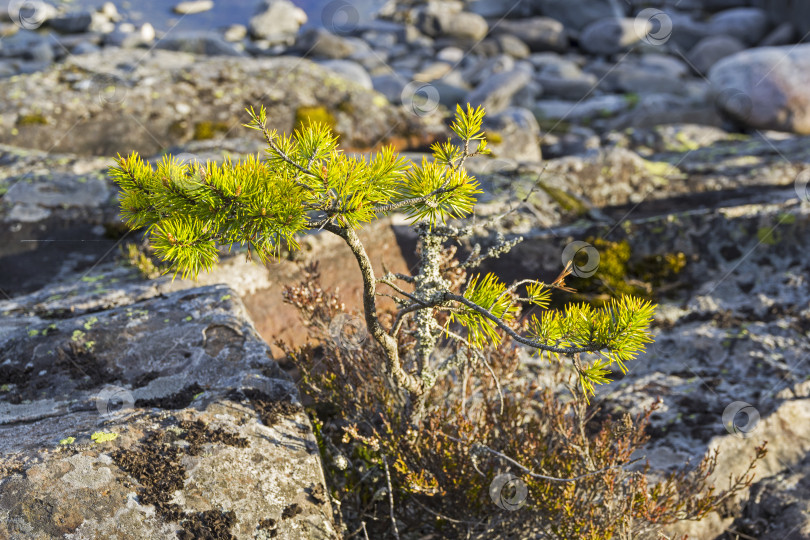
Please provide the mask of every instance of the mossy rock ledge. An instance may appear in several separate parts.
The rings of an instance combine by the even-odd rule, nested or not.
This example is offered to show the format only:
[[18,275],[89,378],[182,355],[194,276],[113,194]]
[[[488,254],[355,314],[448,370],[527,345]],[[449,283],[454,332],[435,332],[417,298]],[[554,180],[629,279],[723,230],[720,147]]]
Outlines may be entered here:
[[88,279],[53,284],[32,294],[0,302],[0,538],[19,539],[82,538],[128,539],[199,538],[234,539],[325,539],[338,537],[311,426],[293,383],[270,356],[268,346],[259,338],[236,292],[223,284],[165,293],[138,280],[120,279],[113,286],[102,274]]

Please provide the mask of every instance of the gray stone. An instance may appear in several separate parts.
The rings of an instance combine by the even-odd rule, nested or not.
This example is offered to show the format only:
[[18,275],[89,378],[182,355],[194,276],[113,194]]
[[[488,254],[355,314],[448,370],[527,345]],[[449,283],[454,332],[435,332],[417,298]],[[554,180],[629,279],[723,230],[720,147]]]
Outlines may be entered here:
[[301,55],[334,59],[344,59],[349,57],[362,51],[369,48],[363,41],[356,38],[348,38],[334,34],[324,29],[319,28],[305,31],[300,34],[296,41],[294,49]]
[[625,15],[621,10],[627,8],[621,3],[613,3],[609,0],[538,0],[537,3],[540,14],[557,20],[567,27],[576,30],[581,30],[595,21]]
[[751,494],[747,501],[742,504],[741,514],[734,520],[731,529],[745,535],[763,540],[782,540],[795,538],[799,539],[810,537],[810,502],[806,496],[810,488],[810,453],[801,462],[786,468],[774,475],[765,478],[755,483],[751,488]]
[[640,41],[647,34],[639,35],[636,18],[608,18],[595,21],[585,27],[580,36],[579,43],[582,49],[592,54],[611,55],[621,51]]
[[580,101],[562,100],[552,100],[544,99],[537,102],[535,112],[538,117],[545,119],[572,121],[577,121],[600,116],[610,116],[625,110],[630,106],[627,100],[623,96],[611,95],[603,95],[588,98]]
[[571,126],[567,132],[559,134],[544,134],[541,140],[541,147],[544,159],[549,159],[567,156],[581,156],[586,158],[598,154],[600,146],[600,137],[591,129],[578,126]]
[[454,40],[475,41],[482,39],[487,34],[488,24],[483,17],[474,13],[465,12],[455,13],[441,9],[421,11],[417,24],[420,30],[427,35],[433,37],[446,37]]
[[501,73],[511,71],[515,68],[515,61],[511,56],[505,55],[500,55],[495,57],[480,61],[462,72],[465,80],[472,86],[476,86],[482,83],[497,73]]
[[31,51],[41,48],[44,44],[50,48],[47,38],[37,33],[30,30],[21,29],[9,37],[3,38],[0,42],[0,55],[6,57],[31,58]]
[[575,72],[564,73],[554,72],[557,70],[545,70],[536,76],[535,80],[543,87],[543,96],[572,99],[582,99],[589,95],[597,86],[598,80],[596,76],[590,73],[584,73],[577,67]]
[[503,110],[509,106],[514,95],[528,84],[531,80],[531,75],[525,71],[516,69],[512,71],[497,73],[485,81],[468,94],[465,99],[474,106],[483,105],[490,114],[494,114]]
[[[649,128],[667,124],[699,123],[710,126],[720,126],[722,121],[706,92],[708,85],[704,83],[700,86],[703,91],[698,92],[694,95],[674,95],[670,93],[653,93],[640,95],[637,100],[629,110],[620,113],[616,116],[599,122],[595,121],[592,125],[603,132],[614,130]],[[681,84],[685,89],[689,86]]]
[[515,58],[523,59],[528,57],[531,51],[527,45],[517,37],[505,34],[494,37],[494,41],[497,45],[501,53],[507,54]]
[[534,79],[543,86],[543,96],[556,97],[566,99],[582,99],[593,91],[597,87],[598,78],[593,73],[584,73],[576,63],[559,57],[550,53],[543,53],[539,55],[533,55],[531,59],[532,63],[539,68],[539,72]]
[[243,56],[244,53],[235,48],[232,44],[226,41],[218,34],[214,32],[204,31],[186,31],[182,32],[171,32],[156,44],[156,48],[167,50],[210,56]]
[[[754,203],[743,194],[739,203],[719,193],[694,194],[685,205],[668,198],[658,188],[630,188],[663,200],[658,205],[639,205],[629,217],[624,207],[602,225],[588,224],[548,229],[538,216],[535,230],[520,233],[525,239],[497,266],[511,269],[515,279],[555,272],[563,245],[578,238],[604,238],[613,228],[611,241],[628,241],[634,262],[683,252],[687,263],[677,280],[681,291],[676,298],[657,301],[655,343],[628,365],[629,373],[596,391],[612,414],[636,414],[657,400],[662,402],[651,418],[650,440],[638,457],[647,456],[652,470],[661,475],[676,469],[688,458],[694,463],[718,450],[717,467],[709,480],[719,488],[726,487],[730,474],[742,474],[760,442],[768,440],[768,456],[755,466],[752,490],[724,507],[724,511],[697,522],[681,522],[662,531],[669,537],[720,538],[728,528],[754,538],[804,538],[807,525],[806,471],[810,442],[810,387],[802,367],[810,351],[806,337],[809,296],[803,269],[809,264],[807,242],[809,223],[808,207],[789,200]],[[572,157],[547,162],[546,182],[553,183],[563,164],[568,164],[567,180],[552,185],[568,188],[591,174],[590,161]],[[711,152],[702,153],[701,160],[708,168],[716,166],[716,150],[721,149],[730,166],[753,181],[762,165],[732,165],[733,157],[751,147],[730,141]],[[731,430],[723,417],[726,409],[741,402],[757,411],[749,425],[744,411],[734,423],[745,430]],[[619,171],[611,166],[613,178],[609,181],[615,193]],[[666,185],[708,180],[683,178]],[[797,151],[804,141],[794,140],[788,143]],[[615,228],[615,219],[627,220],[622,228]],[[645,213],[644,206],[655,206],[653,213]],[[592,160],[605,168],[605,161]]]
[[741,51],[746,48],[744,44],[734,37],[724,35],[710,36],[702,39],[689,51],[686,57],[697,73],[704,76],[708,73],[709,69],[721,59]]
[[106,16],[99,12],[93,12],[91,15],[92,20],[89,29],[90,32],[94,32],[102,34],[108,34],[115,31],[116,25],[114,21]]
[[672,27],[672,34],[666,44],[673,44],[682,50],[686,51],[690,49],[700,40],[713,35],[708,23],[700,20],[696,20],[690,15],[674,12],[668,12]]
[[504,20],[492,28],[492,35],[508,34],[516,37],[529,46],[530,50],[534,52],[548,51],[563,52],[567,51],[569,47],[569,39],[564,27],[559,21],[546,17],[532,17],[518,20]]
[[769,21],[765,11],[757,8],[734,8],[716,14],[709,21],[708,26],[711,34],[725,34],[736,38],[750,46],[759,43],[769,30]]
[[90,12],[84,11],[77,11],[64,14],[53,18],[48,21],[49,26],[58,32],[65,33],[79,33],[86,32],[91,25],[92,19]]
[[321,62],[320,65],[329,70],[340,75],[345,79],[365,89],[370,90],[374,88],[371,78],[366,70],[359,63],[348,60],[330,60]]
[[487,134],[488,146],[492,151],[493,157],[521,161],[537,162],[542,160],[542,155],[539,143],[540,129],[536,119],[530,110],[518,107],[510,107],[496,115],[486,116],[482,127]]
[[688,86],[684,84],[683,77],[689,70],[688,66],[683,62],[675,58],[659,55],[644,55],[640,59],[629,56],[623,57],[622,61],[618,63],[603,61],[594,62],[586,66],[585,70],[599,78],[599,88],[606,92],[616,92],[641,94],[660,93],[686,94],[689,90]]
[[721,112],[743,125],[758,129],[771,129],[806,134],[810,132],[810,44],[794,46],[758,48],[744,51],[723,59],[713,66],[709,74],[709,79],[717,96],[715,102]]
[[247,37],[247,27],[243,25],[239,24],[233,24],[226,29],[223,34],[223,39],[229,42],[237,42],[241,41]]
[[307,22],[307,17],[304,11],[288,0],[263,0],[258,12],[249,20],[249,32],[256,39],[266,40],[272,44],[280,43],[285,44],[293,43],[300,27]]
[[[216,520],[236,539],[261,537],[323,539],[338,537],[324,483],[316,441],[292,380],[271,359],[269,347],[260,339],[235,290],[221,285],[171,292],[139,278],[136,272],[109,267],[51,286],[31,296],[0,302],[0,352],[4,361],[0,374],[0,535],[5,538],[122,537],[147,540],[174,537],[179,530],[188,535],[212,535]],[[58,298],[66,296],[73,310],[60,311]],[[43,505],[49,510],[28,512]]]

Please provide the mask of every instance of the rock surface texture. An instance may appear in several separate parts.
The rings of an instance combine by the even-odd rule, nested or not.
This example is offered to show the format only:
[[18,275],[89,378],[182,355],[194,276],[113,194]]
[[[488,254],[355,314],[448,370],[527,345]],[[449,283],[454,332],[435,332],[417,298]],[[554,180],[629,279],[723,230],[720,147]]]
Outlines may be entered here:
[[267,345],[259,338],[235,290],[220,285],[161,294],[158,287],[145,285],[129,272],[87,274],[84,279],[50,286],[33,294],[0,303],[0,537],[13,539],[34,538],[143,538],[337,538],[315,440],[293,384],[270,357]]
[[717,102],[720,109],[734,120],[758,129],[772,129],[806,134],[810,134],[810,94],[806,91],[810,84],[810,44],[794,46],[758,48],[738,53],[717,62],[710,71],[709,77],[719,97]]

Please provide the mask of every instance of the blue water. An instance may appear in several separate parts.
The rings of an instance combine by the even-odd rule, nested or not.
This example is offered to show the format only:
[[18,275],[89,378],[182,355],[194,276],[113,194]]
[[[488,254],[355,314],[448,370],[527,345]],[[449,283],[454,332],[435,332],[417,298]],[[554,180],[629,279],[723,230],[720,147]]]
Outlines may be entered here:
[[[138,25],[149,21],[158,31],[179,30],[216,30],[225,28],[233,24],[247,25],[251,16],[255,13],[260,0],[214,0],[214,8],[206,12],[182,16],[174,13],[171,9],[181,0],[145,0],[123,1],[113,1],[125,21]],[[307,13],[308,19],[305,27],[326,27],[337,31],[350,30],[359,23],[368,21],[382,4],[382,0],[292,0],[294,4],[301,8]],[[106,2],[103,0],[78,0],[70,4],[95,10]]]

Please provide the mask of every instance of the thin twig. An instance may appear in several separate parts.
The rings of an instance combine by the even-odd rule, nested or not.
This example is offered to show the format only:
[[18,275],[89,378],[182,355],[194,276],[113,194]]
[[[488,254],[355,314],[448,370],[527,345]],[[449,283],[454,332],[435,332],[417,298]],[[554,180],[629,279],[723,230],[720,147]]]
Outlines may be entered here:
[[384,467],[386,478],[389,500],[389,508],[393,534],[396,540],[400,539],[395,517],[394,505],[394,501],[391,480],[389,470],[386,458],[383,455],[382,459]]
[[[510,457],[487,446],[479,443],[474,443],[474,445],[495,455],[505,460],[515,466],[519,468],[525,473],[535,478],[552,481],[561,482],[573,482],[581,479],[590,476],[614,469],[623,468],[633,464],[643,459],[642,457],[632,460],[622,465],[609,466],[571,478],[561,478],[538,474],[529,469]],[[464,441],[439,431],[439,433],[449,439],[462,444],[468,444]]]

